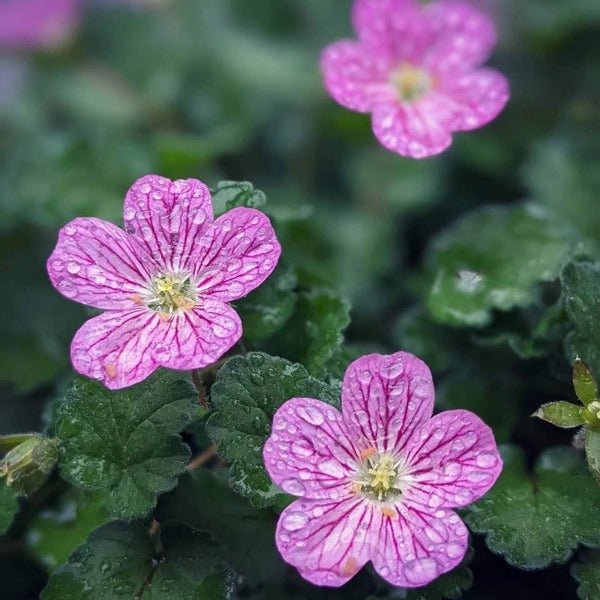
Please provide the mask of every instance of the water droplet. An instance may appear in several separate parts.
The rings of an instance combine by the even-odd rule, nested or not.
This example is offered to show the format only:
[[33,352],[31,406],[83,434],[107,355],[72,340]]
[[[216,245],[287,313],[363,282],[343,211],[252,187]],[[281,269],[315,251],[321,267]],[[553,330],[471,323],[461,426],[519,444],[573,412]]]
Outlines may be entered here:
[[149,183],[145,183],[141,185],[139,189],[143,194],[147,194],[151,192],[152,188],[150,184]]
[[491,453],[481,453],[476,458],[476,464],[481,468],[490,468],[494,467],[497,463],[498,459],[496,455]]
[[57,288],[64,296],[68,298],[74,298],[77,294],[77,290],[76,286],[72,284],[68,279],[63,279],[58,282]]
[[369,416],[367,412],[363,410],[359,410],[361,411],[355,411],[352,415],[352,419],[356,424],[360,426],[365,425],[369,422]]
[[291,449],[292,453],[298,457],[305,458],[310,456],[314,454],[314,447],[311,441],[307,438],[301,438],[296,440],[292,444]]
[[399,362],[394,362],[383,366],[380,370],[380,375],[388,379],[395,379],[403,373],[404,367],[403,363]]
[[134,210],[136,209],[131,206],[126,206],[124,210],[124,219],[127,220],[131,220],[135,218],[136,211]]
[[55,271],[62,271],[64,268],[64,262],[61,260],[57,259],[52,262],[52,266]]
[[438,572],[437,562],[432,558],[428,557],[419,558],[406,562],[405,567],[405,575],[407,580],[411,583],[417,585],[427,583],[432,580],[437,576]]
[[444,541],[444,539],[442,535],[432,527],[431,526],[427,526],[423,529],[426,535],[434,544],[438,544]]
[[464,547],[457,543],[450,543],[446,548],[447,555],[451,558],[457,558],[464,555],[465,551]]
[[428,503],[430,507],[435,508],[439,507],[442,503],[442,499],[439,496],[432,494],[429,499]]
[[324,511],[322,507],[321,506],[317,506],[313,508],[312,512],[313,516],[317,517],[321,517],[324,513]]
[[305,527],[309,520],[307,515],[303,512],[297,511],[286,513],[283,519],[282,524],[283,528],[289,531],[296,531]]
[[171,355],[171,352],[168,346],[161,344],[159,344],[153,348],[153,354],[156,360],[161,361],[165,361],[169,359]]
[[319,426],[323,424],[324,420],[322,413],[317,409],[311,406],[301,406],[296,409],[297,415],[305,421],[315,426]]
[[287,492],[294,495],[300,495],[304,493],[305,489],[304,484],[297,479],[292,478],[285,480],[282,484],[282,488]]
[[371,379],[372,375],[370,371],[366,370],[364,370],[360,372],[358,376],[359,380],[363,383],[368,383]]
[[77,231],[77,229],[75,226],[71,225],[68,225],[64,227],[63,230],[66,235],[71,236],[75,235]]
[[332,459],[330,459],[318,464],[318,467],[321,472],[336,478],[342,478],[345,474],[345,470],[339,462]]
[[265,382],[264,378],[262,374],[258,372],[252,372],[250,375],[250,379],[253,384],[257,386],[263,386]]

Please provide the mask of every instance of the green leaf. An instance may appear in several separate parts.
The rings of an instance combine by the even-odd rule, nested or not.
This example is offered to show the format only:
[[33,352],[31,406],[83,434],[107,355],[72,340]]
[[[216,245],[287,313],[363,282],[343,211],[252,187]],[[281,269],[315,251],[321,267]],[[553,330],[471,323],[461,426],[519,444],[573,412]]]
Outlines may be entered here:
[[262,449],[271,429],[273,415],[282,404],[293,397],[313,397],[335,404],[339,402],[339,391],[313,378],[302,365],[292,363],[284,359],[261,353],[250,353],[245,356],[232,358],[218,373],[217,378],[211,389],[211,399],[215,410],[207,422],[208,433],[218,445],[220,455],[231,464],[229,475],[230,484],[235,491],[249,498],[257,506],[268,506],[276,503],[284,492],[272,482],[265,469],[262,456]]
[[504,470],[494,488],[483,498],[465,511],[465,520],[474,532],[487,534],[487,545],[494,552],[503,555],[509,564],[526,569],[537,569],[545,567],[553,562],[565,562],[579,544],[594,546],[600,545],[600,489],[589,475],[579,454],[570,447],[558,447],[550,449],[539,456],[532,474],[527,473],[524,453],[516,447],[508,446],[503,448]]
[[598,298],[600,298],[600,265],[596,263],[584,262],[574,262],[567,265],[562,272],[562,284],[566,310],[569,318],[575,330],[568,340],[567,345],[573,359],[580,357],[589,367],[596,380],[600,380],[600,320],[598,316]]
[[272,275],[257,289],[236,303],[236,309],[242,319],[244,336],[248,340],[259,340],[271,336],[282,328],[292,315],[295,308],[297,297],[295,290],[297,283],[297,277],[294,271],[280,264]]
[[78,377],[59,409],[57,435],[61,441],[60,470],[67,481],[86,490],[100,490],[107,493],[107,506],[110,513],[126,520],[147,514],[155,505],[157,495],[173,488],[189,460],[191,453],[178,434],[191,422],[197,408],[197,395],[193,387],[174,373],[159,372],[144,382],[125,390],[111,391],[97,382]]
[[227,557],[235,570],[250,582],[269,581],[273,583],[282,578],[286,568],[279,556],[275,546],[275,532],[276,516],[271,510],[254,508],[247,501],[230,490],[228,486],[217,478],[214,473],[205,469],[199,469],[183,476],[177,488],[160,499],[156,515],[160,523],[179,522],[198,530],[209,530],[225,547]]
[[567,401],[559,401],[542,405],[533,415],[558,427],[565,428],[570,428],[582,425],[586,422],[584,415],[584,408]]
[[75,547],[83,543],[91,531],[108,520],[108,514],[106,508],[106,502],[103,494],[86,495],[79,490],[71,489],[61,497],[56,508],[43,511],[34,517],[27,534],[27,544],[31,552],[51,571],[66,561]]
[[5,533],[9,528],[14,518],[18,511],[18,503],[17,498],[14,492],[10,487],[6,485],[6,481],[4,479],[0,479],[0,535]]
[[507,311],[515,307],[523,307],[532,304],[538,296],[537,284],[557,278],[562,267],[575,251],[574,234],[568,226],[553,218],[542,208],[532,205],[510,207],[498,206],[482,208],[467,215],[455,223],[435,240],[431,250],[431,257],[437,273],[429,295],[429,306],[434,318],[449,325],[483,327],[491,322],[493,310]]
[[216,217],[232,209],[237,207],[262,208],[266,203],[266,196],[262,191],[255,189],[252,183],[247,181],[240,182],[234,181],[221,181],[211,190],[214,213]]
[[600,596],[600,550],[585,549],[579,553],[578,560],[571,565],[570,572],[573,577],[579,584],[577,591],[577,595],[580,600],[597,600]]
[[588,466],[592,474],[600,484],[600,430],[596,429],[597,428],[586,427],[585,434],[585,450]]
[[169,524],[162,529],[160,539],[161,552],[155,549],[146,527],[138,522],[129,523],[113,521],[92,532],[86,543],[78,547],[69,558],[67,562],[51,575],[47,586],[40,595],[43,600],[96,600],[102,598],[130,598],[138,600],[160,600],[191,599],[223,600],[231,597],[232,588],[230,576],[218,559],[219,548],[208,533],[194,531],[182,524]]
[[584,362],[580,359],[576,359],[573,366],[573,385],[576,395],[583,405],[587,407],[592,402],[598,398],[598,389],[597,384],[590,370]]

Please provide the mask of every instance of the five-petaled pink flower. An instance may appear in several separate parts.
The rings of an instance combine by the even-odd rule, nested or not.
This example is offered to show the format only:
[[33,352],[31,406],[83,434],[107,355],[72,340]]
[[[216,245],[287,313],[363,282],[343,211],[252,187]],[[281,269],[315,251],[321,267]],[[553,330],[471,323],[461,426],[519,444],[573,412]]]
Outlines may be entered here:
[[239,316],[228,303],[244,296],[263,282],[275,268],[281,249],[268,218],[256,209],[234,208],[214,221],[210,192],[202,182],[194,179],[172,181],[159,176],[149,175],[137,181],[128,192],[124,204],[125,232],[111,223],[95,218],[77,218],[61,229],[57,245],[46,265],[54,287],[67,298],[107,311],[86,322],[75,335],[71,347],[71,361],[77,372],[102,381],[109,388],[116,389],[132,385],[144,379],[160,366],[178,370],[192,370],[212,364],[237,342],[243,332]]
[[455,567],[462,560],[467,548],[468,529],[452,508],[464,506],[479,498],[491,488],[501,471],[502,462],[491,430],[473,413],[463,410],[446,411],[433,417],[434,391],[430,370],[422,361],[408,353],[399,352],[388,356],[374,354],[361,357],[349,366],[343,381],[341,412],[321,401],[309,398],[294,398],[283,404],[274,416],[272,431],[263,451],[266,467],[273,481],[288,493],[301,496],[282,512],[277,526],[276,541],[282,557],[297,568],[304,578],[318,585],[341,586],[370,560],[381,576],[395,586],[420,587]]
[[352,110],[372,114],[372,127],[375,135],[383,146],[402,155],[420,158],[439,154],[453,142],[451,132],[476,129],[494,119],[502,110],[509,98],[507,79],[497,71],[479,67],[489,55],[496,41],[495,26],[488,17],[469,4],[452,0],[443,0],[421,6],[417,0],[356,0],[353,11],[353,22],[359,41],[343,40],[328,46],[322,54],[321,65],[327,90],[338,103]]

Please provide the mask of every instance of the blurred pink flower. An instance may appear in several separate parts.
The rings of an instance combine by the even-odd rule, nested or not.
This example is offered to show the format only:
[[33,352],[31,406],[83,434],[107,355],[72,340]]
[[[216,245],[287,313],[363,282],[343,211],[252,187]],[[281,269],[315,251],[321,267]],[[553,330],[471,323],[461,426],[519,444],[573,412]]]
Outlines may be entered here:
[[387,356],[373,354],[359,358],[348,367],[343,382],[341,412],[317,399],[293,398],[281,406],[274,417],[272,431],[263,452],[266,467],[273,481],[287,492],[301,497],[286,508],[280,516],[276,533],[277,546],[284,560],[295,566],[304,578],[317,585],[341,586],[370,560],[379,574],[394,586],[413,587],[425,585],[460,563],[467,549],[468,530],[452,508],[464,506],[483,496],[494,484],[502,468],[502,462],[491,430],[473,413],[463,410],[446,411],[433,417],[434,391],[430,370],[423,362],[411,354],[400,352]]
[[107,311],[86,322],[75,335],[71,347],[71,360],[75,369],[83,375],[100,380],[109,388],[116,389],[132,385],[144,379],[160,366],[178,370],[198,369],[213,363],[238,341],[243,331],[239,317],[228,303],[244,296],[263,282],[275,268],[281,249],[268,218],[256,209],[236,208],[214,220],[210,192],[202,182],[194,179],[174,181],[151,174],[137,181],[127,193],[124,206],[125,232],[111,223],[95,218],[77,218],[61,229],[57,245],[46,265],[53,285],[64,297]]
[[0,46],[7,47],[25,47],[29,48],[54,46],[63,41],[79,23],[83,0],[1,0],[0,5]]
[[359,41],[342,40],[327,47],[320,58],[326,89],[338,103],[352,110],[372,114],[373,132],[383,146],[401,155],[422,158],[438,154],[451,145],[453,132],[478,128],[492,120],[501,112],[510,95],[507,79],[497,71],[480,67],[490,54],[496,40],[494,24],[485,14],[465,2],[443,0],[422,6],[415,0],[355,0],[353,12],[353,22]]

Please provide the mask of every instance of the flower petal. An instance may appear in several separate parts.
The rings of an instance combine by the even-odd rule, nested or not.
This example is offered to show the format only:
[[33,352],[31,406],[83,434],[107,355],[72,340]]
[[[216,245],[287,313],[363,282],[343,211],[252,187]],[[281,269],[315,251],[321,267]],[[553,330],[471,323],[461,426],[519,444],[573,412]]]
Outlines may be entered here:
[[420,159],[438,154],[450,146],[452,139],[450,132],[447,128],[440,125],[435,116],[428,111],[428,107],[423,105],[421,101],[401,105],[395,103],[381,104],[374,109],[372,119],[373,132],[381,144],[388,149],[402,155]]
[[503,109],[508,101],[510,96],[508,80],[500,73],[491,69],[479,69],[454,77],[450,77],[441,83],[439,89],[425,97],[421,102],[422,110],[431,113],[442,126],[451,130],[471,130],[482,126],[496,118]]
[[418,510],[412,507],[400,506],[396,517],[382,519],[379,531],[376,536],[378,543],[374,545],[372,561],[377,572],[391,584],[407,588],[418,587],[425,585],[457,566],[464,557],[468,543],[468,530],[460,518],[453,511],[440,509],[434,512]]
[[57,246],[47,261],[47,270],[53,286],[65,297],[90,306],[107,309],[131,308],[135,306],[135,297],[143,293],[145,288],[145,283],[150,277],[148,269],[153,263],[122,230],[111,223],[95,218],[76,218],[60,230]]
[[344,377],[342,391],[342,410],[345,423],[351,435],[364,449],[373,447],[379,452],[399,451],[410,438],[414,431],[426,424],[432,413],[434,400],[434,390],[430,370],[424,362],[411,354],[402,352],[386,356],[377,354],[366,355],[353,362],[348,368]]
[[494,484],[502,469],[502,463],[492,431],[477,415],[465,410],[454,410],[437,414],[413,439],[413,443],[407,447],[408,454],[407,459],[412,466],[411,473],[412,482],[406,494],[410,499],[433,508],[442,507],[458,507],[467,505],[483,496]]
[[309,498],[338,498],[349,493],[350,486],[349,475],[356,471],[349,465],[356,462],[358,454],[350,441],[340,412],[324,402],[309,398],[293,398],[281,406],[274,415],[271,435],[264,446],[263,455],[266,468],[274,482],[288,493]]
[[166,178],[154,175],[148,175],[136,181],[126,195],[124,206],[124,217],[125,231],[133,236],[146,251],[151,256],[165,269],[174,272],[181,270],[190,270],[195,260],[197,244],[210,228],[213,218],[212,206],[210,193],[206,185],[195,179],[180,180],[172,181]]
[[214,363],[240,339],[242,332],[242,326],[239,316],[233,308],[222,302],[213,300],[208,298],[201,301],[194,309],[173,315],[168,323],[169,327],[165,333],[165,337],[153,348],[153,356],[162,366],[177,370],[189,370],[202,368]]
[[389,74],[392,66],[389,60],[385,60],[385,56],[375,55],[360,43],[348,41],[342,41],[330,45],[323,52],[321,56],[321,68],[326,89],[333,99],[346,108],[361,112],[369,112],[377,102],[392,102],[396,94],[389,82]]
[[167,328],[167,323],[161,320],[156,313],[141,307],[122,311],[108,311],[87,321],[77,332],[71,344],[71,362],[78,372],[88,377],[100,380],[110,389],[117,389],[133,385],[148,377],[159,365],[153,354],[152,350],[157,341],[163,339]]
[[226,212],[214,222],[211,235],[204,238],[202,248],[198,248],[199,258],[195,266],[198,292],[207,294],[211,297],[226,302],[241,298],[260,285],[272,272],[276,266],[281,253],[281,248],[268,217],[258,210],[241,207]]
[[493,21],[483,12],[468,3],[454,0],[442,0],[423,7],[423,15],[431,30],[431,39],[425,56],[421,64],[427,69],[438,75],[459,71],[466,71],[483,63],[489,56],[496,42],[497,37]]
[[372,542],[371,531],[379,529],[380,513],[358,496],[353,496],[342,501],[301,499],[294,502],[284,510],[279,519],[276,534],[277,547],[284,560],[296,567],[304,578],[316,585],[337,587],[342,585],[357,573],[370,558]]

